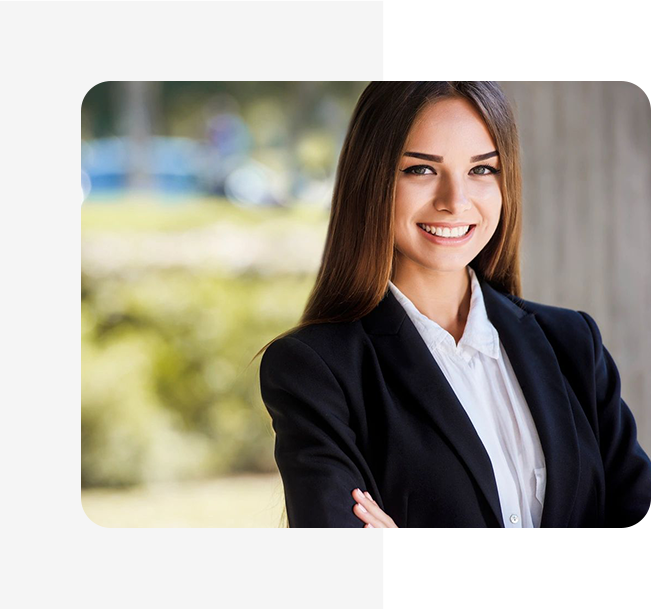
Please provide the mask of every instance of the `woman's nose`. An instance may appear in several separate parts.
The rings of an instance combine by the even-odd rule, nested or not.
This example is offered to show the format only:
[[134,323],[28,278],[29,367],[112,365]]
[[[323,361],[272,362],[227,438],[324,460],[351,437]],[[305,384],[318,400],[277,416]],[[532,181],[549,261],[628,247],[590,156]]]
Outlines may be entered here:
[[472,204],[465,191],[462,180],[449,178],[441,182],[435,194],[434,201],[434,205],[437,211],[448,211],[455,215],[459,215],[463,212],[467,211],[472,205]]

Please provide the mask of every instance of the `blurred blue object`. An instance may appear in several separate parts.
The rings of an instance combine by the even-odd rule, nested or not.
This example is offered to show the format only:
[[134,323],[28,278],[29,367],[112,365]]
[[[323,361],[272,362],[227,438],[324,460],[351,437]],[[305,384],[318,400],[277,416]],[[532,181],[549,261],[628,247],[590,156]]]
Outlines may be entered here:
[[177,193],[196,192],[200,190],[200,173],[202,150],[201,144],[188,138],[152,137],[150,141],[151,151],[151,170],[154,188],[165,193]]
[[144,167],[137,165],[128,138],[108,137],[82,143],[82,170],[86,175],[91,187],[85,186],[85,190],[92,191],[93,196],[114,193],[127,190],[129,186],[129,175],[137,169],[147,174],[152,188],[163,193],[186,193],[200,191],[202,147],[200,143],[188,138],[158,137],[150,137],[139,150],[145,160]]
[[[236,139],[215,139],[205,142],[179,137],[150,137],[136,148],[128,138],[109,137],[82,142],[82,162],[83,190],[91,202],[111,200],[101,195],[120,193],[129,190],[131,173],[138,171],[146,174],[151,189],[163,195],[186,194],[206,194],[224,196],[237,205],[278,205],[283,197],[279,188],[280,176],[265,165],[254,160],[248,154],[250,140],[241,137],[241,132]],[[183,202],[183,198],[166,200]]]
[[81,155],[82,171],[85,173],[90,184],[86,184],[88,192],[92,191],[97,194],[104,192],[112,192],[125,189],[127,185],[127,148],[122,138],[110,137],[87,142],[82,140]]

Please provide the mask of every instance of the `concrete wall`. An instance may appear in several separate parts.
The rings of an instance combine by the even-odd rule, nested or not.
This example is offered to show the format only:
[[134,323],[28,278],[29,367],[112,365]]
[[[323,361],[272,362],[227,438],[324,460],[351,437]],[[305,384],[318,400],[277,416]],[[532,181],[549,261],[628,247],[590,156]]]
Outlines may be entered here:
[[502,81],[501,85],[512,102],[519,128],[522,149],[524,221],[523,248],[523,295],[526,299],[585,311],[594,317],[602,333],[604,344],[616,361],[622,380],[622,396],[635,415],[640,442],[651,455],[651,107],[646,94],[635,85],[624,82],[510,82]]

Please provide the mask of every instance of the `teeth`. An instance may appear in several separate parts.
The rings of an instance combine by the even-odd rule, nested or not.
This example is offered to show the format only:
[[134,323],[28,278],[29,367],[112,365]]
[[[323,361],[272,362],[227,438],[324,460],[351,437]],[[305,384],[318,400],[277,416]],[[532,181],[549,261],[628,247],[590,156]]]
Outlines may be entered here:
[[465,235],[468,231],[470,227],[469,225],[460,227],[456,227],[451,229],[447,227],[443,228],[439,227],[432,227],[428,225],[423,224],[419,224],[419,226],[432,234],[443,237],[457,237]]

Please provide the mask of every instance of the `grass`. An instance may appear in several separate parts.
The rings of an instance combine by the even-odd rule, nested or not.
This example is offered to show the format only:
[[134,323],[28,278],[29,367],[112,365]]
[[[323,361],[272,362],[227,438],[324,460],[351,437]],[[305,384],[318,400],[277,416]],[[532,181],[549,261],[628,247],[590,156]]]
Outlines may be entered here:
[[291,220],[303,223],[320,225],[327,221],[328,212],[314,205],[296,203],[293,207],[273,208],[269,207],[251,208],[238,207],[223,199],[214,197],[177,199],[168,201],[158,198],[139,197],[132,195],[122,198],[88,201],[83,204],[81,210],[81,225],[82,233],[99,231],[118,232],[151,232],[182,231],[223,222],[244,226],[261,224],[278,219]]
[[126,490],[104,489],[81,490],[82,506],[88,518],[102,527],[137,528],[158,527],[278,528],[284,505],[284,498],[281,479],[278,474],[258,475],[253,474],[210,480],[150,485]]

